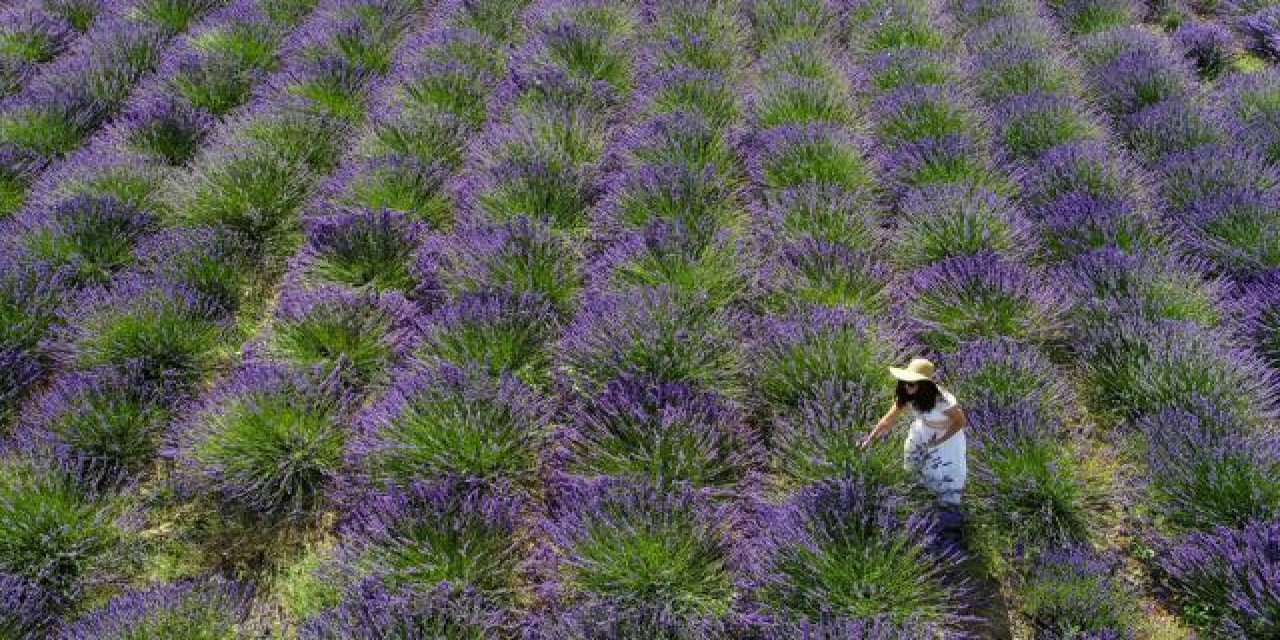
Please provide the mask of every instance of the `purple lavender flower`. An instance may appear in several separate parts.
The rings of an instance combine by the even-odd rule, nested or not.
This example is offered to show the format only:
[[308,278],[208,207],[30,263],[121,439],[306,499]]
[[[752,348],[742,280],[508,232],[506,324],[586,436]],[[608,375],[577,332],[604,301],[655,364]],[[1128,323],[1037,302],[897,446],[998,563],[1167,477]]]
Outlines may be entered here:
[[844,245],[831,243],[816,239],[793,241],[778,248],[778,253],[769,263],[763,276],[768,297],[774,307],[780,309],[801,309],[814,305],[853,309],[868,314],[879,313],[887,305],[886,288],[892,277],[892,270],[876,254],[851,249]]
[[202,110],[197,109],[172,94],[157,92],[145,99],[132,103],[121,115],[120,120],[108,134],[119,138],[125,148],[155,157],[170,166],[182,166],[191,161],[214,127],[214,118]]
[[610,382],[597,396],[577,398],[569,410],[568,425],[559,432],[551,466],[576,480],[606,477],[659,486],[686,485],[715,492],[731,491],[758,468],[764,453],[757,438],[746,425],[742,413],[713,393],[699,392],[682,383],[658,383],[626,377]]
[[16,436],[27,447],[43,455],[53,455],[70,468],[91,468],[102,477],[105,485],[132,478],[146,471],[152,464],[176,400],[135,374],[108,370],[68,374],[58,379],[25,411]]
[[280,298],[273,323],[255,356],[278,361],[303,369],[319,368],[337,375],[356,389],[366,389],[386,382],[389,368],[410,352],[415,345],[418,336],[411,322],[416,314],[414,306],[397,293],[354,292],[331,286],[308,290],[287,290]]
[[123,279],[110,288],[98,288],[87,290],[61,311],[62,326],[44,342],[53,359],[66,368],[83,370],[108,365],[114,367],[137,366],[149,377],[156,380],[172,378],[179,381],[192,383],[201,379],[220,362],[219,350],[228,334],[229,327],[222,311],[197,294],[179,285],[150,281],[145,278],[131,276]]
[[66,627],[57,636],[58,640],[125,640],[138,637],[159,638],[188,638],[194,640],[214,640],[234,635],[248,617],[252,598],[250,589],[246,586],[217,579],[206,579],[165,584],[123,594]]
[[153,229],[155,222],[153,217],[112,197],[95,197],[79,196],[63,201],[45,211],[33,212],[15,220],[15,227],[10,227],[8,239],[34,260],[48,264],[55,269],[66,269],[78,284],[104,283],[115,272],[127,265],[134,243],[144,234]]
[[206,396],[204,402],[186,423],[177,428],[165,453],[177,462],[183,484],[192,489],[213,492],[229,505],[270,517],[304,517],[324,502],[332,477],[341,470],[347,432],[345,421],[352,401],[332,379],[321,380],[284,366],[261,364],[248,366]]
[[614,378],[629,375],[644,376],[667,382],[687,382],[705,390],[717,391],[733,399],[742,394],[742,363],[737,332],[741,324],[738,314],[728,309],[710,309],[704,305],[692,304],[664,288],[648,288],[619,293],[590,293],[554,350],[560,357],[557,368],[566,381],[585,390],[598,389]]
[[1049,637],[1134,639],[1139,622],[1137,595],[1132,587],[1125,583],[1119,573],[1120,566],[1117,558],[1100,555],[1082,546],[1071,546],[1047,551],[1035,559],[1022,588],[1024,607],[1037,633]]
[[1101,128],[1079,99],[1070,94],[1033,92],[1007,98],[993,106],[991,120],[996,134],[995,139],[1002,146],[1004,153],[1016,160],[1027,162],[1034,160],[1047,151],[1060,144],[1100,138],[1102,134]]
[[449,236],[433,236],[425,240],[413,270],[420,284],[418,296],[427,301],[476,293],[509,293],[514,296],[540,295],[550,302],[562,316],[568,315],[576,305],[583,278],[579,265],[582,249],[567,238],[534,221],[523,217],[504,224],[465,229]]
[[1272,59],[1280,58],[1280,9],[1273,6],[1264,8],[1244,17],[1241,23],[1243,31],[1251,40],[1250,46],[1252,50],[1263,56]]
[[785,125],[763,132],[747,151],[747,163],[752,179],[758,184],[769,189],[780,189],[794,187],[807,183],[836,186],[854,190],[868,185],[870,173],[863,144],[842,128],[819,124],[804,125]]
[[683,164],[700,171],[711,168],[714,180],[732,180],[736,172],[736,159],[723,129],[715,127],[696,112],[678,111],[673,113],[652,116],[635,126],[614,142],[619,149],[617,162],[624,163],[630,167],[658,164]]
[[961,558],[955,551],[934,551],[936,520],[926,512],[912,513],[899,496],[856,477],[817,483],[801,490],[781,506],[765,506],[751,550],[756,558],[752,573],[753,597],[767,613],[804,616],[813,619],[847,616],[868,617],[883,615],[899,620],[911,619],[948,628],[960,621],[964,590],[945,578]]
[[904,468],[902,449],[896,444],[886,444],[886,440],[866,449],[859,445],[866,431],[856,427],[874,424],[880,417],[890,392],[868,389],[858,384],[828,381],[820,383],[793,407],[780,412],[773,424],[772,439],[773,469],[781,489],[790,491],[814,482],[856,475],[878,486],[904,486],[911,480]]
[[[1187,100],[1191,95],[1196,82],[1190,71],[1174,53],[1165,49],[1158,41],[1156,46],[1146,47],[1141,43],[1151,35],[1134,31],[1142,35],[1120,45],[1118,54],[1096,66],[1090,75],[1096,92],[1104,109],[1118,115],[1132,114],[1166,100]],[[1114,37],[1120,41],[1129,32],[1121,32]],[[1094,44],[1087,43],[1086,48]]]
[[763,233],[781,243],[809,238],[830,243],[844,245],[854,250],[870,251],[880,247],[883,239],[880,229],[880,208],[871,190],[849,191],[841,188],[816,185],[803,185],[799,187],[767,192],[753,211],[754,223],[764,226]]
[[942,351],[953,351],[961,341],[979,338],[1007,337],[1039,343],[1053,342],[1062,332],[1061,315],[1064,310],[1064,300],[1060,291],[1026,268],[989,253],[979,253],[975,255],[946,259],[912,273],[901,283],[915,333],[922,342]]
[[1247,433],[1233,416],[1220,411],[1210,403],[1202,403],[1190,409],[1173,408],[1139,417],[1137,427],[1146,438],[1147,486],[1156,512],[1178,528],[1208,530],[1217,525],[1240,526],[1253,519],[1270,518],[1280,513],[1280,483],[1273,479],[1280,468],[1280,442],[1274,435]]
[[1238,306],[1243,313],[1241,325],[1244,332],[1255,346],[1255,350],[1261,354],[1273,369],[1280,369],[1280,270],[1266,272],[1243,286],[1243,294]]
[[913,621],[897,621],[888,616],[877,616],[869,618],[860,617],[856,619],[833,617],[816,620],[811,620],[804,618],[779,620],[770,623],[768,627],[771,637],[788,638],[795,640],[912,640],[923,638],[946,637],[937,626]]
[[299,280],[310,283],[333,284],[381,292],[396,291],[407,293],[413,289],[415,282],[410,270],[414,255],[425,234],[424,226],[395,212],[383,209],[348,212],[310,220],[306,231],[307,243],[293,259],[290,269]]
[[1204,145],[1192,150],[1175,154],[1168,158],[1163,168],[1165,187],[1162,192],[1174,209],[1180,210],[1206,200],[1216,201],[1231,193],[1269,193],[1280,186],[1280,175],[1258,154],[1249,148],[1236,144]]
[[54,622],[48,610],[51,604],[49,596],[43,589],[23,578],[0,571],[0,631],[0,637],[13,638],[37,637]]
[[1041,227],[1041,246],[1047,255],[1056,260],[1065,260],[1092,250],[1112,247],[1129,252],[1155,250],[1167,244],[1166,240],[1158,231],[1151,211],[1129,197],[1109,197],[1092,195],[1085,191],[1070,191],[1030,211]]
[[415,158],[396,154],[388,154],[370,159],[351,162],[330,179],[329,183],[322,187],[322,191],[332,195],[333,206],[360,208],[374,210],[388,209],[427,223],[434,229],[448,229],[453,223],[453,204],[444,186],[453,173],[452,168],[438,162],[424,163]]
[[938,185],[912,191],[900,205],[896,235],[898,239],[894,252],[898,261],[908,267],[919,268],[947,258],[993,252],[1015,262],[1027,258],[1028,246],[1034,244],[1030,228],[1015,205],[1005,198],[986,189],[955,185]]
[[[1181,239],[1191,251],[1212,261],[1216,269],[1226,271],[1240,277],[1250,277],[1280,264],[1280,225],[1276,221],[1275,213],[1280,210],[1280,200],[1274,190],[1269,188],[1264,191],[1253,189],[1230,189],[1214,197],[1198,198],[1190,202],[1177,221],[1183,233]],[[1221,172],[1222,166],[1210,167]]]
[[238,309],[243,299],[251,268],[249,255],[238,237],[225,228],[213,227],[179,227],[166,230],[141,240],[134,249],[132,272],[142,277],[175,284],[189,289],[219,309],[221,314],[229,315]]
[[1179,100],[1168,100],[1148,107],[1125,118],[1120,125],[1128,142],[1150,162],[1161,162],[1172,154],[1193,149],[1202,145],[1224,143],[1224,124],[1211,113],[1194,104]]
[[512,597],[517,586],[524,549],[517,537],[521,501],[515,498],[486,495],[487,487],[447,479],[437,484],[415,483],[404,489],[390,488],[360,499],[359,507],[340,526],[342,544],[337,554],[346,574],[358,581],[366,576],[374,576],[395,593],[422,592],[439,583],[476,590],[491,599],[506,600]]
[[706,70],[678,67],[644,76],[630,98],[636,113],[659,115],[680,111],[695,110],[711,127],[724,127],[736,120],[741,109],[735,87],[722,74]]
[[1114,248],[1096,250],[1080,255],[1067,265],[1056,270],[1055,281],[1062,283],[1062,290],[1069,299],[1081,301],[1073,311],[1080,325],[1104,324],[1110,315],[1123,306],[1151,318],[1193,321],[1207,327],[1216,326],[1231,309],[1222,282],[1205,279],[1201,274],[1209,270],[1202,261],[1159,253],[1130,253]]
[[390,638],[430,638],[442,640],[477,640],[502,637],[508,627],[505,615],[498,607],[468,590],[458,590],[445,582],[421,594],[395,594],[388,592],[377,579],[371,578],[357,586],[349,596],[336,606],[309,619],[298,632],[300,640],[386,640]]
[[728,640],[737,636],[733,634],[734,625],[716,617],[701,617],[680,615],[663,606],[619,605],[597,602],[589,602],[567,608],[533,616],[525,624],[521,640],[612,640],[626,638],[657,640]]
[[422,344],[414,350],[417,357],[428,362],[446,362],[465,367],[475,366],[494,375],[509,373],[528,383],[535,384],[545,381],[551,356],[547,345],[554,337],[559,323],[552,307],[538,296],[528,295],[518,298],[502,294],[479,293],[464,295],[456,301],[434,311],[421,322]]
[[374,487],[389,483],[402,485],[452,476],[527,486],[535,477],[539,447],[551,415],[546,401],[508,374],[496,378],[481,370],[458,368],[447,364],[434,367],[415,365],[397,374],[395,384],[356,418],[356,434],[350,447],[351,468],[359,470],[361,482]]
[[1109,411],[1130,419],[1165,408],[1187,408],[1197,402],[1208,401],[1243,423],[1253,424],[1275,414],[1276,381],[1272,372],[1254,352],[1237,347],[1222,334],[1185,321],[1154,321],[1120,313],[1106,325],[1083,328],[1076,343],[1080,363],[1095,410]]
[[118,572],[126,562],[128,554],[120,547],[130,533],[116,505],[98,491],[92,470],[82,467],[68,468],[56,459],[25,454],[7,447],[0,459],[0,572],[27,580],[47,593],[54,608],[76,601],[98,581],[119,579]]
[[1280,545],[1280,520],[1263,520],[1249,523],[1239,528],[1218,527],[1209,532],[1192,534],[1181,540],[1164,540],[1158,547],[1157,581],[1163,592],[1171,597],[1206,630],[1221,631],[1234,638],[1258,638],[1273,634],[1280,626],[1280,559],[1275,551]]
[[759,321],[751,342],[750,359],[756,394],[769,409],[782,410],[794,407],[828,383],[853,386],[868,390],[884,388],[884,368],[886,363],[898,361],[903,354],[903,342],[891,329],[877,325],[867,317],[852,311],[840,309],[813,309],[792,314],[767,316]]
[[1232,74],[1222,79],[1217,86],[1221,92],[1221,103],[1231,139],[1243,142],[1263,151],[1269,161],[1280,159],[1280,99],[1280,75],[1268,69],[1257,73]]
[[711,233],[663,223],[654,223],[642,230],[621,237],[588,266],[589,284],[595,290],[625,291],[634,288],[661,286],[680,298],[693,299],[712,308],[728,305],[750,295],[754,284],[751,277],[756,259],[749,243],[727,232]]
[[1110,499],[1102,479],[1084,465],[1080,453],[1073,447],[1064,445],[1065,435],[1059,411],[1045,412],[1042,408],[1025,404],[1001,406],[981,400],[968,402],[966,414],[973,428],[968,428],[970,447],[969,480],[965,490],[975,530],[983,532],[985,539],[981,550],[992,562],[1001,559],[1017,561],[1032,557],[1039,550],[1085,539],[1094,527],[1097,516],[1107,508]]
[[1144,192],[1145,188],[1138,168],[1124,156],[1117,157],[1112,148],[1101,140],[1064,143],[1048,150],[1024,171],[1023,190],[1034,204],[1043,205],[1073,192],[1096,198],[1124,199]]
[[723,616],[729,612],[736,591],[732,571],[741,566],[740,552],[735,548],[733,532],[741,527],[741,518],[731,507],[714,505],[706,498],[690,490],[662,490],[623,483],[594,483],[565,487],[552,505],[550,516],[540,524],[547,541],[538,555],[547,571],[542,590],[557,601],[573,603],[600,603],[629,607],[663,607],[674,616],[699,618]]
[[1236,55],[1234,37],[1228,26],[1215,22],[1184,22],[1172,35],[1175,45],[1196,67],[1202,77],[1213,79],[1228,69]]
[[985,400],[997,406],[1008,406],[1023,403],[1039,407],[1049,413],[1061,412],[1062,408],[1075,405],[1070,389],[1054,364],[1039,350],[1010,338],[999,337],[962,343],[953,354],[940,361],[945,365],[947,386],[960,397],[974,401]]

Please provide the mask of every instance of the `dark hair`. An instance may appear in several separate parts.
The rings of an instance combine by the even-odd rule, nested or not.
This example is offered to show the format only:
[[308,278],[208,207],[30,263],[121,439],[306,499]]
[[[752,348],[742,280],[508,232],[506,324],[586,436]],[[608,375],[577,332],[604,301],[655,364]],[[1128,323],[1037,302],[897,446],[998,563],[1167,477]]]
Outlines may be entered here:
[[899,380],[895,388],[896,405],[903,408],[909,401],[918,412],[924,413],[932,410],[936,404],[940,392],[936,384],[928,379],[917,382],[918,386],[915,395],[908,394],[905,388],[906,382]]

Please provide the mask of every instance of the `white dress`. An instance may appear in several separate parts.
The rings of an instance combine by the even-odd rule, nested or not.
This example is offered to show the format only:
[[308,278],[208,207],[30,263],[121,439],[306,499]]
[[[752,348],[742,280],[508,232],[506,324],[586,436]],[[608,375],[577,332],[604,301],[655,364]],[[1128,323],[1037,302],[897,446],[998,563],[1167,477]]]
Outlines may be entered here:
[[904,465],[908,471],[915,472],[926,487],[930,489],[942,503],[959,504],[967,474],[965,430],[961,429],[940,445],[933,447],[925,446],[929,441],[944,436],[951,420],[943,412],[957,405],[956,397],[944,389],[940,389],[940,395],[933,409],[925,413],[912,410],[915,416],[904,444]]

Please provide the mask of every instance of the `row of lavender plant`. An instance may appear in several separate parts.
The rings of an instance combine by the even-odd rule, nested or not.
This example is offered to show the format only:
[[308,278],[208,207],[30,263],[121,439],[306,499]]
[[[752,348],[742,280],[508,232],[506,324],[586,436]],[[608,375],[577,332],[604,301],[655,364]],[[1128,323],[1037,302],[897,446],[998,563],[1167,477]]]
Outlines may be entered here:
[[[1063,548],[1085,541],[1104,515],[1109,479],[1081,461],[1084,444],[1067,424],[1078,421],[1078,409],[1064,377],[1049,357],[1060,352],[1065,306],[1071,295],[1032,262],[1037,244],[1009,173],[998,165],[999,156],[993,153],[991,126],[967,89],[972,79],[953,61],[955,30],[939,6],[928,3],[874,3],[843,6],[844,29],[860,63],[854,75],[871,106],[869,126],[887,198],[895,210],[887,245],[903,272],[891,283],[917,350],[927,350],[943,365],[946,384],[962,396],[970,420],[971,472],[967,490],[970,546],[999,577],[1014,579],[1027,562],[1046,553],[1061,557]],[[1099,629],[1114,624],[1110,619],[1095,619]],[[1046,621],[1068,627],[1073,620]]]
[[[1024,181],[1023,193],[1043,238],[1054,239],[1041,259],[1060,264],[1061,279],[1081,296],[1069,319],[1073,353],[1085,378],[1083,387],[1092,410],[1120,427],[1116,441],[1138,469],[1139,494],[1149,497],[1147,513],[1161,526],[1193,529],[1273,513],[1276,505],[1265,482],[1255,485],[1275,464],[1265,441],[1254,438],[1269,410],[1269,376],[1256,357],[1232,347],[1231,337],[1216,329],[1233,312],[1220,285],[1202,278],[1205,264],[1179,256],[1173,234],[1179,224],[1156,215],[1164,203],[1148,196],[1149,179],[1108,135],[1098,116],[1085,107],[1080,75],[1058,52],[1062,50],[1049,23],[1031,3],[956,4],[966,23],[966,40],[980,93],[1001,125],[1000,138],[1006,153],[1033,179]],[[1106,86],[1141,95],[1143,82],[1160,83],[1157,75],[1126,76],[1127,87],[1111,72]],[[1149,131],[1144,140],[1175,145],[1189,138],[1168,134],[1171,128]],[[1165,121],[1195,127],[1196,119],[1174,116]],[[1223,616],[1222,602],[1210,606],[1210,618]],[[1239,494],[1241,484],[1255,484],[1251,497]],[[1093,612],[1106,599],[1078,609]],[[1229,617],[1206,625],[1230,624]]]
[[[129,462],[144,464],[156,447],[157,431],[181,418],[183,397],[197,391],[218,367],[235,336],[232,322],[253,257],[250,240],[216,225],[161,233],[148,248],[139,247],[135,270],[106,287],[91,289],[69,306],[65,327],[49,343],[66,369],[102,372],[83,381],[83,389],[62,384],[40,401],[42,407],[71,407],[68,411],[48,414],[48,425],[70,449],[100,445],[96,459],[126,456]],[[277,168],[288,161],[299,165],[314,157],[316,147],[301,125],[326,122],[306,109],[321,111],[333,96],[322,90],[341,83],[367,59],[326,59],[335,43],[346,40],[348,56],[370,53],[375,59],[412,14],[412,7],[356,6],[335,1],[293,38],[289,64],[243,117],[224,123],[218,145],[248,148],[256,143],[260,167]],[[127,492],[97,493],[84,486],[84,466],[56,458],[52,464],[15,455],[5,463],[18,469],[61,465],[72,469],[36,469],[6,485],[11,525],[28,529],[29,537],[11,532],[5,568],[37,580],[67,604],[75,601],[70,590],[86,577],[107,578],[114,574],[93,569],[99,559],[129,557],[118,545],[138,541],[133,526],[106,515],[128,506]],[[229,172],[229,181],[212,180],[218,170],[235,169],[217,149],[204,152],[185,180],[214,187],[201,192],[165,190],[164,212],[171,223],[197,203],[233,222],[237,210],[252,218],[264,213],[263,205],[289,201],[280,195],[307,185],[272,182],[273,174],[265,171]],[[70,518],[88,522],[44,521],[44,525],[27,526],[40,514],[37,496],[55,486]],[[62,532],[42,542],[58,554],[46,558],[32,548],[39,536],[49,536],[46,526]],[[288,95],[308,86],[321,88],[306,101]],[[92,477],[101,486],[102,470],[94,467]],[[309,132],[322,140],[336,131]],[[107,236],[118,244],[129,239]],[[56,561],[52,576],[47,561]],[[291,177],[306,178],[299,169]],[[85,216],[91,224],[100,217]]]
[[50,63],[69,50],[101,14],[112,9],[112,5],[98,0],[73,0],[66,2],[43,0],[24,0],[6,7],[0,13],[0,99],[16,93],[45,65]]
[[[18,284],[41,272],[59,272],[57,294],[69,301],[74,290],[106,284],[138,258],[155,257],[155,243],[165,237],[160,228],[165,206],[161,195],[166,179],[185,165],[203,143],[208,133],[230,109],[248,99],[250,90],[275,63],[275,49],[297,16],[272,3],[270,10],[283,22],[277,23],[252,0],[242,0],[213,13],[171,49],[154,77],[132,95],[116,120],[32,186],[25,210],[3,225],[3,247],[12,269],[6,296],[15,296],[9,303],[20,304]],[[2,395],[14,406],[43,364],[36,344],[29,339],[25,355],[35,368],[5,381]],[[291,7],[296,11],[308,8],[304,3]],[[39,331],[46,334],[53,328],[44,325]]]
[[0,104],[0,215],[8,216],[24,203],[30,184],[80,146],[121,108],[139,80],[151,72],[179,33],[185,32],[193,23],[223,3],[216,0],[138,0],[123,5],[95,20],[88,33],[78,40],[73,50],[40,70],[23,87]]

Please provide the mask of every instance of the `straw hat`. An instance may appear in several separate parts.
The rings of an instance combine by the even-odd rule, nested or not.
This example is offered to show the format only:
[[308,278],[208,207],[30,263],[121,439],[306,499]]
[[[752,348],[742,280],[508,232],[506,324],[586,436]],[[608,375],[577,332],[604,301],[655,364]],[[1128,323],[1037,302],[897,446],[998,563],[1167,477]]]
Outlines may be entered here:
[[934,373],[935,367],[931,361],[921,358],[915,358],[910,361],[906,368],[890,367],[889,370],[892,376],[905,382],[913,382],[925,380],[931,380]]

